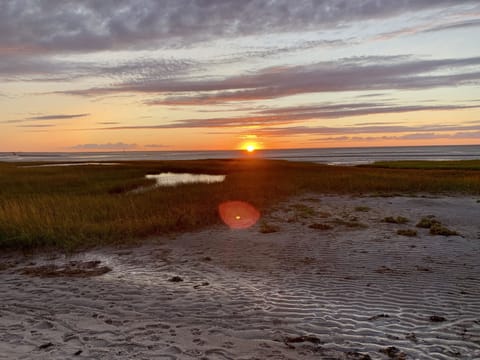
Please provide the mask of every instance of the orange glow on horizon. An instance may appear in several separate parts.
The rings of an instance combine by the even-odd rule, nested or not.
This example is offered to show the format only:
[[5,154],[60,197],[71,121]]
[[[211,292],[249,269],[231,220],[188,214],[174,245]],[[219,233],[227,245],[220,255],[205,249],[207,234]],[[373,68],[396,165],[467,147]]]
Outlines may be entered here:
[[250,141],[243,143],[240,147],[240,149],[245,151],[249,153],[252,153],[260,148],[258,144],[258,143]]

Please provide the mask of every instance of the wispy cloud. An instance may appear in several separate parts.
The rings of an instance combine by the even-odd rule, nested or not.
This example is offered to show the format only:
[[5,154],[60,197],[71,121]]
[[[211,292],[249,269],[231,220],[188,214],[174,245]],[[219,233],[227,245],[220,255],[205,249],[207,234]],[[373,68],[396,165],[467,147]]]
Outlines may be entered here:
[[445,22],[445,21],[438,20],[434,21],[430,20],[425,23],[411,26],[404,27],[397,30],[379,34],[380,35],[375,36],[375,40],[387,40],[401,36],[414,35],[420,33],[426,33],[442,31],[449,30],[462,29],[476,27],[480,27],[480,20],[476,18],[479,14],[474,12],[469,14],[469,18],[465,19],[449,21]]
[[17,125],[17,127],[24,128],[44,128],[53,127],[56,125],[54,124],[26,124],[22,125]]
[[[408,105],[404,106],[400,105],[386,105],[378,103],[340,103],[338,104],[329,104],[314,106],[303,106],[282,108],[262,110],[256,111],[248,115],[237,117],[224,117],[197,119],[185,119],[165,124],[141,125],[127,125],[97,128],[94,130],[128,130],[151,129],[186,128],[211,128],[255,126],[273,126],[283,124],[283,125],[310,120],[332,119],[357,116],[379,114],[388,114],[423,111],[443,111],[480,108],[480,105]],[[381,124],[391,124],[388,121]]]
[[66,82],[86,78],[95,78],[110,79],[116,82],[127,79],[136,81],[152,78],[163,78],[167,79],[173,76],[180,76],[190,71],[197,70],[203,66],[200,62],[184,58],[170,59],[146,58],[140,57],[132,59],[113,59],[100,61],[86,60],[81,61],[71,57],[59,58],[46,55],[12,54],[1,55],[2,59],[0,63],[0,79],[7,81],[42,82]]
[[355,134],[371,134],[414,133],[464,132],[476,131],[480,131],[480,125],[429,125],[421,126],[399,125],[367,126],[354,126],[332,127],[324,126],[314,127],[300,126],[265,128],[257,130],[257,134],[272,136],[286,136],[309,135],[341,135],[343,136]]
[[471,132],[440,133],[431,132],[423,133],[411,133],[403,135],[394,135],[372,136],[348,136],[344,135],[342,136],[324,137],[311,139],[312,142],[331,142],[335,143],[342,142],[350,142],[354,141],[367,142],[399,140],[427,140],[450,139],[480,139],[480,131],[473,131]]
[[[84,113],[80,114],[62,114],[40,115],[21,119],[6,120],[2,122],[4,123],[20,123],[42,121],[63,120],[67,120],[86,117],[91,115],[89,114],[91,113]],[[28,127],[25,125],[23,125],[19,127]]]
[[437,25],[423,31],[426,32],[432,32],[448,30],[457,29],[469,28],[476,27],[480,27],[480,19],[469,19],[467,20],[459,21],[446,24]]
[[104,87],[58,92],[64,94],[94,96],[123,92],[167,95],[177,93],[182,94],[146,101],[150,105],[208,105],[228,102],[272,99],[287,96],[309,93],[351,91],[367,91],[402,89],[424,89],[448,86],[457,86],[465,84],[478,84],[480,80],[480,71],[464,70],[467,68],[480,65],[480,57],[430,60],[408,59],[404,56],[395,56],[391,57],[368,57],[346,58],[333,62],[325,62],[302,66],[290,66],[266,68],[255,73],[229,77],[222,79],[163,79],[127,82],[110,87]]
[[169,147],[169,145],[157,144],[147,144],[143,146],[146,148],[165,148]]
[[81,114],[60,114],[46,115],[30,117],[25,120],[63,120],[76,118],[85,117],[91,115],[88,113],[83,113]]
[[94,143],[86,144],[79,144],[71,147],[71,149],[78,150],[130,150],[138,148],[138,144],[131,144],[120,142],[116,142],[118,143],[108,143],[98,144]]

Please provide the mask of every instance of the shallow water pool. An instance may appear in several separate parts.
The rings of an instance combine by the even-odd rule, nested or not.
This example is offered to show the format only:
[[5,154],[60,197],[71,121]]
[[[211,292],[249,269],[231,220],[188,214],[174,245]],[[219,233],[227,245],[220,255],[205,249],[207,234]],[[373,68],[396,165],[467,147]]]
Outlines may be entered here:
[[216,175],[200,174],[182,173],[178,173],[166,172],[168,173],[152,174],[146,175],[146,179],[155,179],[156,181],[155,186],[173,186],[182,184],[199,183],[219,183],[224,181],[227,175]]

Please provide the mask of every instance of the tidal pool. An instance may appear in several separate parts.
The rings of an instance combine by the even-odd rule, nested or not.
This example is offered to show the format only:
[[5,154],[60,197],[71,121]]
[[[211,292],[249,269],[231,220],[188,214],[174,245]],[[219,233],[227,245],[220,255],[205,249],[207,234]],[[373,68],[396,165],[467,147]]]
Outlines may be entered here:
[[166,173],[154,174],[146,175],[146,179],[155,179],[156,181],[155,186],[173,186],[182,184],[199,183],[219,183],[224,181],[227,175],[214,175],[202,174],[180,173],[174,173],[168,172]]

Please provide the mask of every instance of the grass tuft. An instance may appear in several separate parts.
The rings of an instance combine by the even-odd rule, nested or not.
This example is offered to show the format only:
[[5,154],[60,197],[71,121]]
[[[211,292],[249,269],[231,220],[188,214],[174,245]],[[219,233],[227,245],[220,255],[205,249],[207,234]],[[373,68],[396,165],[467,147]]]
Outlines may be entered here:
[[430,228],[430,234],[434,235],[451,236],[460,235],[455,231],[451,230],[439,223],[434,223]]
[[367,206],[356,206],[354,209],[355,211],[360,212],[367,212],[371,210],[371,208]]
[[289,207],[294,210],[295,214],[296,217],[305,219],[308,218],[312,217],[316,215],[316,212],[314,208],[306,205],[304,204],[298,203],[300,204],[294,204]]
[[383,222],[397,224],[405,224],[409,222],[409,219],[401,216],[398,216],[395,218],[391,216],[387,217],[386,216],[383,220]]
[[314,223],[310,225],[309,224],[309,228],[320,230],[328,230],[332,229],[332,226],[328,224],[320,223]]
[[270,233],[274,233],[279,231],[280,229],[278,226],[274,225],[268,223],[263,221],[260,225],[260,227],[259,232],[265,234]]
[[318,203],[322,201],[318,198],[312,197],[305,197],[307,198],[303,198],[300,200],[304,201]]
[[433,225],[440,225],[440,222],[432,217],[430,216],[428,217],[423,217],[416,225],[416,227],[421,228],[426,228],[430,229]]
[[368,225],[361,223],[356,220],[351,220],[351,221],[338,218],[336,218],[332,220],[332,223],[339,225],[345,226],[351,228],[367,228],[368,226]]
[[416,237],[417,235],[417,231],[413,229],[399,229],[398,231],[397,229],[397,234],[400,235],[410,237]]

